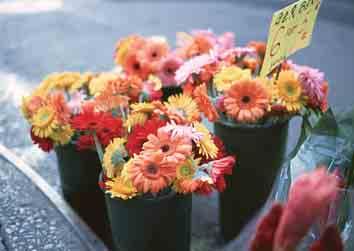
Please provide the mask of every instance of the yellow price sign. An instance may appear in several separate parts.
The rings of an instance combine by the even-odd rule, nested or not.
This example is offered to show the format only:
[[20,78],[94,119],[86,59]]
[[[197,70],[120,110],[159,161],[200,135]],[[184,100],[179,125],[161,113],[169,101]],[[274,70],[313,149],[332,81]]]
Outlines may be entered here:
[[272,21],[270,26],[267,44],[266,53],[260,75],[264,77],[267,75],[286,58],[297,51],[308,46],[311,42],[312,34],[318,13],[321,4],[321,0],[300,0],[278,11],[273,14]]

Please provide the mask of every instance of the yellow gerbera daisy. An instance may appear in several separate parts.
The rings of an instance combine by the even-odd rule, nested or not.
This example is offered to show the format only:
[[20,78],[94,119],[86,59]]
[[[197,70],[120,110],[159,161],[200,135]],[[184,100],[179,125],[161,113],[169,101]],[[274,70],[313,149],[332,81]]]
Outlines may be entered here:
[[137,194],[137,189],[132,185],[131,181],[126,181],[121,177],[114,177],[112,181],[108,181],[104,184],[110,188],[105,192],[111,194],[112,199],[113,198],[119,198],[125,200],[130,199],[136,196]]
[[125,163],[124,157],[127,155],[124,145],[126,141],[125,139],[121,138],[116,138],[106,147],[105,152],[103,158],[103,166],[105,170],[105,173],[107,177],[112,178],[120,175],[122,169]]
[[225,67],[220,70],[217,74],[215,74],[213,82],[214,82],[215,86],[218,91],[224,91],[228,90],[235,81],[242,80],[251,79],[251,71],[250,69],[246,69],[244,70],[236,66],[228,66],[230,67]]
[[55,117],[55,112],[53,108],[49,106],[45,106],[41,108],[32,116],[33,133],[37,136],[42,138],[46,138],[50,136],[58,126],[58,123]]
[[181,164],[176,168],[176,178],[179,179],[191,179],[195,173],[196,170],[200,162],[200,158],[196,159],[192,158],[188,158]]
[[127,37],[122,39],[117,43],[115,57],[115,63],[121,65],[123,65],[124,62],[127,54],[130,48],[131,44],[135,41],[136,37],[137,36],[129,36]]
[[173,189],[178,193],[186,194],[187,193],[191,193],[195,191],[198,187],[198,181],[194,180],[193,179],[193,178],[198,167],[201,159],[200,158],[196,159],[193,158],[189,158],[184,162],[176,168],[176,180],[173,185]]
[[143,125],[146,121],[148,119],[148,115],[144,113],[140,112],[136,113],[134,113],[130,114],[126,120],[125,119],[124,125],[127,129],[130,132],[133,126],[134,127],[136,125]]
[[121,171],[120,176],[121,177],[122,177],[125,182],[129,182],[130,181],[129,174],[129,170],[131,167],[133,163],[134,157],[133,157],[129,159],[124,165]]
[[80,75],[82,76],[70,86],[69,91],[71,93],[83,87],[83,86],[88,84],[89,82],[93,77],[93,73],[89,72],[85,73]]
[[201,133],[203,135],[196,145],[199,150],[199,153],[207,158],[211,158],[212,159],[216,158],[219,150],[217,146],[215,144],[208,129],[201,123],[197,122],[193,124],[193,125],[197,132]]
[[51,139],[56,143],[63,145],[67,144],[71,139],[74,133],[74,131],[69,124],[58,127],[58,128],[53,131],[53,132],[50,136]]
[[103,91],[107,84],[111,81],[117,79],[118,76],[116,74],[112,73],[102,73],[96,77],[92,78],[89,84],[89,91],[91,95],[95,95]]
[[300,110],[303,104],[302,91],[302,87],[295,74],[293,71],[281,71],[278,80],[275,81],[275,98],[278,102],[286,107],[289,112],[296,112]]
[[39,96],[43,97],[47,95],[50,91],[51,89],[52,79],[51,75],[49,75],[39,84],[37,88],[33,91],[32,96]]
[[131,109],[132,109],[132,113],[152,113],[155,108],[154,104],[145,102],[140,102],[142,103],[134,103],[130,105]]
[[68,90],[72,85],[74,83],[80,79],[81,78],[81,74],[78,72],[65,72],[61,73],[56,73],[49,75],[46,81],[50,82],[50,88],[53,89],[53,88],[62,89]]
[[167,102],[164,103],[167,108],[171,113],[175,113],[180,116],[187,120],[189,122],[193,122],[199,119],[200,115],[200,112],[199,112],[197,103],[190,96],[183,94],[177,94],[179,95],[174,95],[169,97]]

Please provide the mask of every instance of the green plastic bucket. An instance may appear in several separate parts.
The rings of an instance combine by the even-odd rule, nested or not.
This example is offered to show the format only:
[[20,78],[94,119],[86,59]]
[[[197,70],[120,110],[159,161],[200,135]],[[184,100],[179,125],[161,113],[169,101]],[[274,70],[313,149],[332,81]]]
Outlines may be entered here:
[[111,198],[109,194],[105,195],[106,201],[114,244],[114,251],[190,251],[191,223],[192,195],[180,195],[171,190],[166,193],[155,197],[144,198],[146,197],[137,197],[127,200],[123,200],[115,198]]
[[101,169],[101,165],[97,153],[92,150],[78,151],[74,145],[69,144],[64,146],[56,147],[55,150],[57,158],[62,190],[64,198],[78,214],[99,237],[105,242],[107,246],[110,246],[112,242],[104,196],[103,196],[97,183]]
[[162,99],[163,101],[167,101],[168,97],[170,97],[170,96],[182,93],[183,91],[181,87],[177,87],[174,86],[170,87],[163,87],[162,90],[163,94]]
[[286,151],[288,128],[289,123],[288,122],[279,123],[266,126],[229,125],[219,122],[215,123],[215,134],[221,138],[224,143],[228,153],[235,154],[237,159],[235,167],[231,176],[226,176],[227,185],[226,189],[219,197],[219,216],[222,237],[227,241],[231,240],[237,236],[245,225],[249,222],[254,215],[263,205],[267,200]]

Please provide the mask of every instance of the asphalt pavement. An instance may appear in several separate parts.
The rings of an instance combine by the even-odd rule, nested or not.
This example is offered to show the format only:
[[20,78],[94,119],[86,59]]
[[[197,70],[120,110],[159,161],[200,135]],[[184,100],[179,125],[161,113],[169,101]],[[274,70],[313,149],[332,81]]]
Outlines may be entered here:
[[[188,31],[192,29],[210,28],[217,33],[228,31],[235,32],[237,45],[243,45],[250,40],[266,40],[272,13],[290,2],[286,0],[213,1],[209,0],[191,1],[154,1],[82,0],[70,1],[54,0],[39,12],[20,8],[12,9],[3,4],[20,2],[19,1],[0,1],[0,142],[27,161],[58,193],[60,189],[54,154],[45,155],[31,145],[28,134],[28,128],[18,111],[20,97],[34,88],[44,76],[52,72],[65,71],[110,71],[113,67],[113,49],[117,39],[132,33],[139,33],[145,35],[164,35],[174,44],[176,31]],[[299,52],[290,58],[300,64],[306,64],[320,69],[325,72],[330,85],[330,104],[339,109],[353,104],[354,84],[354,2],[347,0],[324,0],[320,11],[320,15],[316,25],[311,46]],[[216,237],[218,232],[217,219],[217,195],[213,194],[211,198],[194,197],[193,222],[193,251],[202,250],[215,250],[219,245]],[[289,139],[289,150],[295,143],[299,129],[299,118],[292,121]],[[4,247],[3,239],[9,238],[9,234],[5,235],[1,230],[2,222],[11,222],[11,218],[0,217],[0,251],[15,250],[8,245]],[[6,176],[1,166],[0,180],[9,182],[12,176]],[[17,186],[22,187],[28,184],[18,179],[14,179],[10,181]],[[0,196],[0,215],[7,211]],[[20,220],[24,219],[14,218],[12,222]],[[38,202],[34,201],[32,206],[36,206]],[[42,4],[50,1],[41,0]],[[22,2],[38,2],[24,0]]]

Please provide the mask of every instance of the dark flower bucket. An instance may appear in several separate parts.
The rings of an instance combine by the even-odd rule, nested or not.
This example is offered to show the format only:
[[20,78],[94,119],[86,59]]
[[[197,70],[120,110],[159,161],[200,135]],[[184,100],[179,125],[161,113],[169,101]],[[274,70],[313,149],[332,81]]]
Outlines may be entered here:
[[128,200],[124,200],[110,197],[110,193],[105,195],[115,249],[113,251],[157,251],[161,250],[176,251],[190,251],[191,223],[192,195],[179,195],[172,191],[168,191],[167,193],[154,198],[137,197]]
[[219,213],[221,232],[223,238],[227,241],[231,240],[237,236],[245,225],[249,222],[254,215],[263,205],[268,197],[286,151],[287,136],[289,122],[285,122],[264,126],[230,125],[219,122],[215,123],[215,134],[223,140],[228,153],[237,155],[237,161],[232,176],[226,176],[227,186],[226,190],[220,194],[219,201]]
[[99,237],[105,242],[108,247],[112,244],[107,212],[104,197],[101,192],[97,182],[101,169],[100,170],[101,165],[97,153],[91,150],[77,151],[75,146],[71,144],[64,146],[56,147],[55,150],[57,156],[60,178],[62,186],[63,195],[65,199],[78,214]]
[[183,91],[181,87],[172,86],[170,87],[163,87],[162,90],[163,94],[162,99],[163,101],[167,101],[168,97],[170,97],[170,96],[182,93]]

